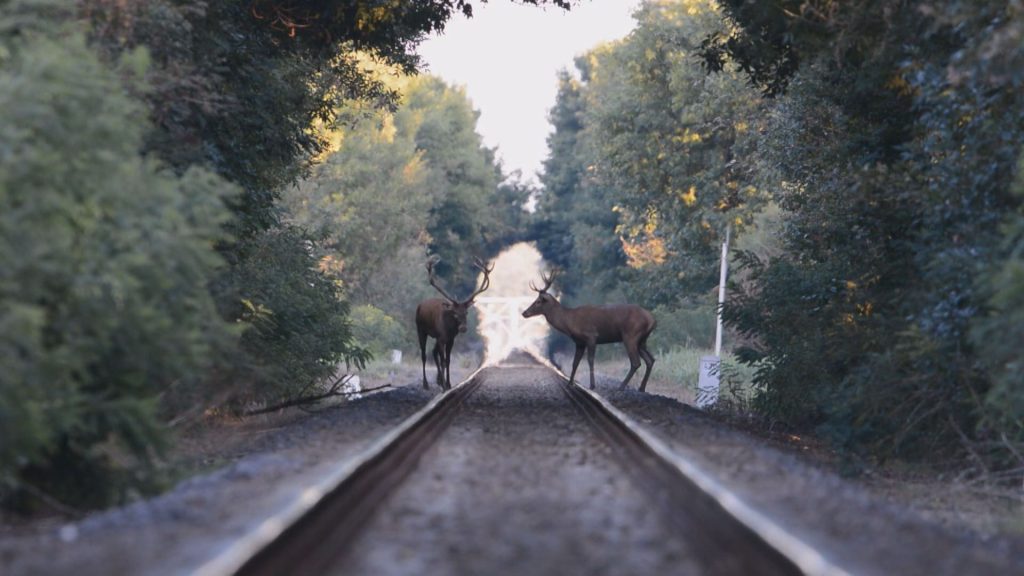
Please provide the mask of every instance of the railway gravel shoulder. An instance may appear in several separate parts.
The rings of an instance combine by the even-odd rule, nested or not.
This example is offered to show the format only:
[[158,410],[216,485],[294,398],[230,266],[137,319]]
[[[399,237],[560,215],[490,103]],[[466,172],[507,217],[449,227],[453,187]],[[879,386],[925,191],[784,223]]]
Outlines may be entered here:
[[974,533],[958,531],[926,521],[914,512],[879,500],[862,488],[799,457],[769,445],[765,440],[733,428],[673,399],[631,391],[616,392],[618,382],[607,377],[598,380],[598,392],[678,452],[698,464],[752,505],[810,544],[820,549],[840,565],[857,574],[918,574],[941,575],[986,574],[1024,574],[1024,540],[1010,537],[983,538]]
[[170,491],[158,497],[90,515],[75,523],[42,521],[23,526],[0,526],[0,574],[185,574],[251,529],[252,525],[293,501],[299,489],[368,446],[371,442],[430,401],[438,390],[423,391],[416,383],[380,393],[319,412],[259,438],[241,449],[246,455],[213,472],[185,480]]

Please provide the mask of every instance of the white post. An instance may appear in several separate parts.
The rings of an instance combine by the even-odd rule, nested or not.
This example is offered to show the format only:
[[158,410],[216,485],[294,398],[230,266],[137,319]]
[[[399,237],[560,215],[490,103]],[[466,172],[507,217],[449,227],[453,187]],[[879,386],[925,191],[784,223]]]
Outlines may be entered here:
[[725,301],[725,288],[728,270],[728,254],[731,232],[731,225],[727,225],[725,240],[722,245],[718,307],[716,315],[716,331],[714,356],[703,356],[700,361],[700,368],[696,403],[698,408],[704,408],[714,405],[718,400],[720,384],[721,350],[723,326],[722,319],[722,307]]
[[720,357],[721,353],[722,335],[723,330],[722,313],[722,307],[725,301],[727,273],[728,273],[728,254],[731,232],[731,225],[727,225],[725,240],[722,245],[720,271],[720,279],[717,314],[717,321],[715,343],[715,355]]

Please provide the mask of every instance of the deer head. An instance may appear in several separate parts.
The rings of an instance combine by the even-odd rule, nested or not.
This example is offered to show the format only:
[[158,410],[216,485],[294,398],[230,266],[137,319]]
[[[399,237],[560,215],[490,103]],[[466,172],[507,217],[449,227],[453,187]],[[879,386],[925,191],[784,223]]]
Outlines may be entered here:
[[478,258],[474,259],[474,267],[482,272],[484,276],[479,287],[467,298],[461,301],[451,296],[440,284],[433,271],[433,266],[437,263],[437,258],[428,260],[427,267],[430,283],[443,297],[443,304],[445,315],[454,318],[460,334],[467,330],[467,315],[469,307],[473,305],[475,297],[489,288],[489,275],[495,265],[488,267]]
[[538,289],[531,281],[530,287],[533,291],[538,292],[538,296],[534,302],[522,313],[523,317],[527,318],[543,314],[560,305],[556,298],[547,292],[555,280],[556,274],[552,272],[547,274],[542,274],[543,287]]

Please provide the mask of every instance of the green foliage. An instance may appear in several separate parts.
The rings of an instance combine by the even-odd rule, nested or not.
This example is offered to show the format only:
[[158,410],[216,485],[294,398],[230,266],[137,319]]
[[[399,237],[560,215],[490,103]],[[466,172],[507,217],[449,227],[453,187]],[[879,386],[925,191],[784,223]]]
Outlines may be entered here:
[[371,356],[354,341],[348,316],[349,307],[338,284],[320,271],[311,267],[306,238],[295,229],[286,227],[265,233],[240,245],[240,258],[234,273],[237,284],[242,287],[234,300],[239,303],[238,310],[227,310],[226,317],[237,317],[246,328],[240,340],[246,357],[235,364],[234,379],[244,385],[249,394],[262,399],[272,398],[279,400],[295,396],[316,382],[333,374],[340,362],[362,366]]
[[526,214],[522,207],[531,190],[512,178],[500,183],[502,176],[491,151],[483,147],[475,128],[477,116],[463,90],[451,88],[433,76],[397,77],[390,80],[404,95],[395,111],[364,114],[356,107],[343,108],[338,114],[355,120],[334,132],[335,148],[301,185],[287,192],[284,199],[293,220],[322,239],[315,245],[323,267],[340,280],[355,302],[373,306],[389,317],[400,319],[407,342],[416,342],[411,313],[419,300],[437,295],[426,281],[425,261],[427,253],[439,254],[438,276],[449,276],[448,291],[457,296],[470,292],[476,279],[471,258],[488,258],[517,236]]
[[[972,337],[992,376],[992,386],[984,399],[986,416],[997,429],[1015,431],[1018,439],[1024,436],[1024,358],[1020,352],[1024,343],[1024,212],[1019,208],[1007,216],[1003,227],[1004,233],[1003,255],[980,279],[990,294],[987,313],[972,320]],[[1024,193],[1024,159],[1018,163],[1018,173],[1015,194],[1020,198]]]
[[[369,302],[375,297],[373,278],[381,273],[381,262],[410,244],[422,245],[431,207],[436,200],[427,186],[428,168],[410,136],[394,134],[394,125],[382,114],[359,121],[341,134],[338,149],[317,166],[311,177],[285,193],[284,202],[295,222],[321,238],[324,265],[343,280],[347,291],[360,301]],[[417,263],[417,272],[423,272],[423,263]]]
[[749,183],[750,166],[741,160],[752,152],[760,98],[736,73],[728,71],[707,79],[693,61],[694,46],[698,39],[720,25],[715,4],[695,0],[683,2],[650,2],[636,12],[637,28],[624,42],[595,52],[588,85],[595,95],[588,101],[588,117],[595,149],[594,171],[599,179],[620,192],[615,208],[621,216],[618,231],[633,267],[647,270],[648,298],[671,303],[682,290],[691,293],[705,291],[717,284],[718,247],[726,227],[743,228],[761,206],[766,194]]
[[[0,0],[0,204],[0,236],[6,269],[0,277],[0,361],[11,377],[0,390],[0,483],[45,490],[89,506],[102,504],[111,493],[139,483],[134,463],[150,459],[162,436],[156,415],[206,405],[242,382],[245,396],[284,397],[331,373],[340,361],[362,363],[368,355],[352,339],[340,287],[323,270],[311,238],[281,221],[280,190],[302,178],[331,143],[325,130],[345,103],[357,100],[372,107],[395,107],[399,94],[364,68],[366,58],[412,71],[418,63],[414,48],[426,33],[439,31],[456,12],[471,13],[472,3],[462,0],[373,5],[357,0],[327,3],[303,0],[224,2],[197,0],[82,1]],[[489,186],[500,179],[486,150],[474,173]],[[464,243],[494,247],[508,230]],[[509,199],[521,193],[514,185],[501,191]],[[562,0],[527,2],[568,7]],[[72,494],[66,483],[78,483],[82,491]]]
[[[615,231],[619,224],[619,216],[614,210],[615,194],[587,172],[594,155],[589,135],[585,130],[585,85],[565,71],[559,74],[559,90],[550,117],[554,130],[548,139],[549,152],[541,179],[544,191],[539,197],[537,211],[531,233],[546,261],[560,269],[559,287],[565,292],[567,303],[600,301],[615,290],[625,275],[626,257]],[[585,79],[588,70],[587,59],[577,59],[577,65]]]
[[438,78],[421,75],[410,83],[402,106],[395,113],[395,125],[399,133],[410,135],[429,168],[426,186],[430,194],[436,198],[430,209],[430,219],[427,226],[430,252],[442,257],[436,272],[444,278],[458,274],[459,282],[452,285],[457,292],[471,291],[474,278],[462,273],[470,269],[474,258],[496,253],[510,233],[509,223],[500,219],[509,210],[497,202],[497,193],[500,177],[492,151],[483,147],[480,137],[475,131],[478,114],[472,107],[463,89],[450,87]]
[[281,221],[280,191],[307,173],[311,164],[329,145],[328,134],[317,127],[331,124],[341,103],[356,100],[368,106],[392,107],[399,95],[364,70],[365,56],[406,66],[416,62],[411,51],[422,32],[440,25],[425,11],[396,6],[384,11],[366,12],[362,3],[349,3],[372,28],[357,26],[325,42],[308,34],[282,39],[280,14],[264,3],[149,0],[129,3],[83,2],[82,16],[93,24],[93,41],[111,58],[119,58],[127,50],[143,46],[152,57],[151,88],[143,94],[158,125],[147,137],[147,147],[180,171],[194,165],[206,165],[243,187],[244,193],[231,204],[235,216],[228,225],[235,238],[218,246],[226,264],[209,283],[222,315],[245,330],[240,355],[234,356],[218,372],[225,378],[240,378],[246,393],[277,398],[331,372],[331,361],[361,362],[364,352],[352,345],[345,316],[347,309],[331,278],[320,271],[317,256],[309,248],[312,240]]
[[617,290],[630,298],[673,305],[717,284],[717,245],[727,226],[741,228],[750,223],[767,196],[759,187],[749,184],[751,167],[737,160],[749,154],[753,146],[760,97],[734,72],[707,79],[693,60],[695,43],[719,24],[719,16],[711,2],[646,2],[636,14],[637,28],[621,42],[597,48],[577,60],[578,80],[564,72],[560,77],[560,92],[551,116],[555,131],[549,139],[550,156],[545,164],[544,188],[535,235],[546,258],[567,271],[562,284],[571,296],[585,286],[590,295],[613,295]]
[[0,493],[28,485],[74,505],[102,505],[123,495],[123,489],[141,475],[164,439],[157,415],[157,396],[175,387],[187,387],[210,366],[213,355],[230,344],[232,334],[218,316],[205,282],[222,262],[213,249],[228,215],[222,201],[237,192],[222,179],[197,167],[178,176],[140,154],[146,125],[144,108],[124,91],[118,73],[105,66],[79,35],[52,25],[8,35],[14,20],[0,17],[0,204],[0,326],[4,327],[0,339],[0,438]]
[[353,308],[351,316],[353,334],[358,343],[372,353],[374,357],[386,357],[391,350],[407,348],[409,342],[406,332],[398,321],[377,308],[370,305],[364,305]]
[[[739,42],[726,50],[757,85],[776,93],[789,86],[773,105],[767,132],[758,147],[761,166],[773,165],[780,192],[775,199],[783,210],[782,254],[770,259],[742,256],[750,275],[726,317],[755,344],[743,356],[758,367],[761,408],[772,416],[829,433],[842,447],[880,457],[905,456],[921,458],[959,444],[987,462],[1006,462],[1011,441],[1021,439],[1020,387],[1001,385],[1000,373],[1017,354],[1008,329],[990,316],[971,321],[990,306],[1012,317],[1014,223],[1021,201],[1010,190],[1024,130],[1021,27],[1017,2],[972,3],[952,0],[940,3],[852,2],[827,12],[800,11],[797,1],[768,6],[727,2]],[[988,338],[1007,342],[1001,353],[974,348]],[[734,48],[751,45],[784,46],[755,54]]]
[[713,347],[716,322],[716,303],[709,299],[705,301],[677,307],[658,306],[651,310],[657,320],[657,328],[651,338],[651,346],[655,349],[667,349],[678,346],[686,348],[698,348]]

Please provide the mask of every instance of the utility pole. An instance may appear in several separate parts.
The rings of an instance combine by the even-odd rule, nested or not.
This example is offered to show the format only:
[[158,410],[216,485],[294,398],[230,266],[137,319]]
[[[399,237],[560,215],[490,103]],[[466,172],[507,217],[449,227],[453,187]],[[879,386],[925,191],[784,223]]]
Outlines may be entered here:
[[720,278],[718,304],[716,315],[716,328],[714,356],[701,356],[697,395],[697,407],[703,408],[716,404],[719,395],[720,383],[721,351],[723,327],[722,310],[725,300],[728,269],[728,254],[731,235],[731,224],[728,224],[721,251]]
[[725,302],[727,274],[728,274],[728,254],[731,232],[731,224],[727,226],[725,240],[722,245],[721,256],[719,293],[718,298],[717,320],[715,342],[715,355],[720,357],[721,353],[722,335],[723,330],[722,309]]

